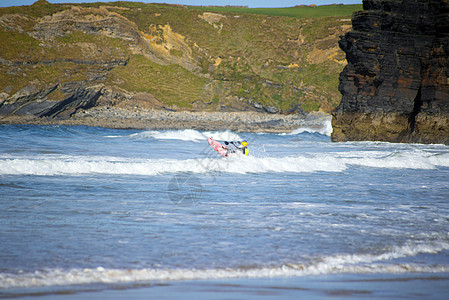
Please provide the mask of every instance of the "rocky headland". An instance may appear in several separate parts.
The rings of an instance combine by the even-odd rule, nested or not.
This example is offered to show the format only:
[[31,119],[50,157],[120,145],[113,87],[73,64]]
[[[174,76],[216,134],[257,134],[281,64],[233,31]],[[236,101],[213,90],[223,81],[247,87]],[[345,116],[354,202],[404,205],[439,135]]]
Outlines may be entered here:
[[[227,122],[229,129],[259,131],[264,128],[274,131],[289,131],[310,113],[330,113],[339,102],[338,75],[345,65],[344,54],[338,47],[338,37],[351,29],[349,15],[359,7],[334,6],[341,15],[320,15],[320,7],[314,7],[317,16],[310,18],[242,13],[213,11],[178,5],[133,3],[129,2],[70,4],[52,4],[44,0],[39,0],[30,6],[0,8],[0,124],[75,124],[127,128],[183,128],[224,128]],[[293,14],[305,8],[290,8]]]
[[352,21],[353,29],[342,37],[339,43],[342,50],[345,51],[348,64],[341,73],[339,89],[342,95],[341,103],[333,112],[333,141],[370,140],[397,142],[440,143],[449,144],[449,2],[441,0],[412,0],[408,1],[390,0],[363,0],[363,11],[353,13]]

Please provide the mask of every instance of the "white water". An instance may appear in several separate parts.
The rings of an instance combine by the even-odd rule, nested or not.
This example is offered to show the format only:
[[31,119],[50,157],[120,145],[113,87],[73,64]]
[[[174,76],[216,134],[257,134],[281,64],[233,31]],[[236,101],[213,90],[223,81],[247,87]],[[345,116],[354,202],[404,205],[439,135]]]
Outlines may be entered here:
[[[4,126],[0,132],[3,143],[0,152],[0,225],[2,241],[0,245],[0,289],[7,290],[49,287],[56,292],[62,286],[78,285],[151,283],[155,281],[279,277],[345,274],[386,274],[449,273],[449,202],[449,147],[441,145],[397,144],[370,142],[330,143],[326,122],[321,128],[303,128],[288,134],[259,134],[226,132],[174,131],[132,131],[77,127]],[[219,140],[248,140],[250,152],[248,157],[222,158],[209,147],[206,139],[211,136]]]
[[331,123],[331,118],[324,120],[321,126],[311,127],[301,127],[295,130],[293,130],[291,134],[296,135],[296,134],[300,134],[304,132],[313,133],[318,133],[324,135],[330,136],[333,130]]
[[16,274],[0,274],[0,288],[4,289],[13,288],[24,288],[48,286],[102,283],[111,284],[137,282],[148,282],[174,280],[220,279],[239,278],[253,278],[276,277],[303,276],[331,274],[343,274],[347,273],[358,274],[392,273],[396,274],[411,273],[434,273],[449,272],[449,265],[442,265],[424,266],[412,263],[394,264],[387,262],[394,259],[406,257],[412,257],[422,253],[428,253],[435,254],[445,250],[449,250],[449,242],[440,242],[427,245],[405,245],[380,254],[340,255],[317,258],[315,263],[304,265],[300,263],[296,264],[289,263],[279,266],[255,268],[254,267],[242,268],[209,269],[106,269],[102,267],[64,270],[60,269],[50,269],[29,273],[20,271]]
[[[213,172],[244,173],[291,172],[296,173],[325,171],[330,172],[341,172],[347,169],[350,165],[377,168],[410,169],[434,169],[438,167],[449,167],[449,153],[432,153],[421,151],[398,152],[394,151],[364,151],[362,152],[339,152],[298,155],[291,155],[283,157],[248,157],[222,158],[218,157],[197,159],[132,159],[117,157],[93,156],[47,155],[32,156],[26,155],[0,155],[0,175],[77,175],[81,174],[154,175],[182,172],[203,173]],[[213,157],[209,152],[208,157]]]
[[196,130],[188,129],[184,129],[186,130],[156,131],[151,130],[129,135],[134,138],[150,138],[160,140],[170,140],[193,141],[200,142],[206,140],[210,137],[212,137],[217,140],[236,141],[241,140],[241,137],[237,134],[229,131],[219,132],[200,132]]

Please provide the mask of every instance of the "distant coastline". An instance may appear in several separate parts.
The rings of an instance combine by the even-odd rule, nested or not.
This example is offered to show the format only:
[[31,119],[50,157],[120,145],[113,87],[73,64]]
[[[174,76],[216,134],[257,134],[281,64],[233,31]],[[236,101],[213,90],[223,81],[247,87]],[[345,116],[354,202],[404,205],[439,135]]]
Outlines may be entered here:
[[[52,4],[45,0],[38,0],[33,5],[0,8],[0,35],[3,42],[0,46],[0,116],[4,123],[91,124],[112,127],[193,127],[208,128],[212,126],[226,127],[230,122],[221,122],[221,117],[210,123],[174,117],[175,122],[150,116],[139,116],[137,121],[127,117],[107,117],[100,122],[93,117],[77,115],[78,111],[104,107],[122,108],[131,111],[138,109],[169,111],[214,111],[227,112],[252,111],[283,116],[287,114],[301,115],[305,113],[322,111],[330,114],[341,98],[338,88],[338,76],[346,63],[344,52],[338,48],[339,37],[351,29],[351,13],[361,9],[361,5],[335,5],[312,8],[304,7],[253,9],[238,7],[198,7],[130,2],[67,4]],[[238,121],[231,127],[240,130],[276,130],[287,131],[295,126],[288,123],[291,117],[277,117],[277,121],[271,116],[255,121],[253,125],[241,125]],[[258,124],[266,119],[271,125]]]

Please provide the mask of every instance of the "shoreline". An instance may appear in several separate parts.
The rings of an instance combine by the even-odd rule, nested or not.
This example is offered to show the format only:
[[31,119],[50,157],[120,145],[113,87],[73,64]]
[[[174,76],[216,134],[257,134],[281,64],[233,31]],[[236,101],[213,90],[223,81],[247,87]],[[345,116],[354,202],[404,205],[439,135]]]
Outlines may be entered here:
[[331,116],[324,113],[310,113],[306,115],[293,114],[289,115],[263,113],[250,111],[246,112],[204,112],[174,111],[151,109],[140,109],[133,111],[121,108],[103,107],[99,107],[86,110],[78,111],[68,119],[48,118],[42,118],[31,116],[7,116],[0,119],[0,124],[7,125],[57,125],[101,127],[119,129],[133,129],[176,130],[191,129],[203,131],[218,130],[230,130],[236,132],[273,133],[288,133],[300,127],[320,128],[326,120],[330,120]]
[[67,287],[59,290],[55,287],[43,288],[20,289],[12,291],[5,290],[3,296],[8,296],[31,300],[41,296],[51,300],[108,299],[179,299],[183,298],[194,299],[260,299],[262,295],[264,299],[295,299],[299,298],[316,299],[339,299],[343,300],[348,298],[361,299],[367,298],[374,299],[401,299],[405,298],[420,299],[443,299],[448,292],[449,273],[420,273],[398,274],[379,273],[375,274],[350,274],[327,274],[306,276],[250,278],[190,280],[138,282],[128,285],[115,285],[101,284],[90,286],[86,285]]

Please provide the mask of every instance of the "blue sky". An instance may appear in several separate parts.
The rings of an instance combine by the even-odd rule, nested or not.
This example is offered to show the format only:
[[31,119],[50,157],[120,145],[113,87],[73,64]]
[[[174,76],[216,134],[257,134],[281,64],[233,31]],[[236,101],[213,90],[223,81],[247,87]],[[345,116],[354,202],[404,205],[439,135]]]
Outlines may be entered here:
[[[251,7],[290,7],[303,4],[308,5],[313,4],[322,5],[338,3],[349,4],[361,4],[363,0],[281,0],[273,1],[263,0],[259,1],[251,0],[235,0],[217,1],[209,0],[205,1],[197,0],[165,0],[161,1],[153,0],[134,0],[134,2],[159,3],[181,4],[192,5],[217,5],[221,6],[228,5],[245,5]],[[38,0],[0,0],[0,7],[26,5],[31,5]],[[95,2],[114,2],[114,0],[46,0],[51,3],[72,3]]]

